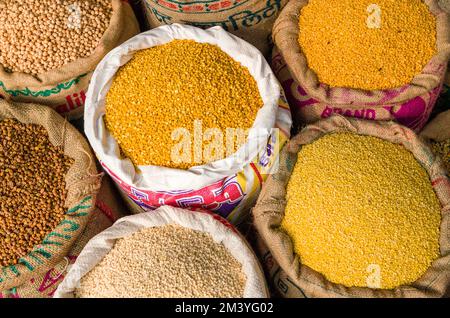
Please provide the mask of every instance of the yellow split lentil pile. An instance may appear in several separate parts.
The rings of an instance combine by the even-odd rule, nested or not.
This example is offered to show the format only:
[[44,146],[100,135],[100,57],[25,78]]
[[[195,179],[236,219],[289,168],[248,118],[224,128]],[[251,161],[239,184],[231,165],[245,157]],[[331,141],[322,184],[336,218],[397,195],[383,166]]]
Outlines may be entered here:
[[[335,1],[323,0],[310,0],[306,6],[301,9],[299,21],[299,43],[307,59],[309,67],[318,75],[320,81],[333,87],[344,87],[370,90],[394,88],[410,83],[415,75],[420,73],[436,52],[436,19],[422,0],[344,0]],[[379,28],[369,28],[377,11],[373,11],[369,6],[376,4],[380,10]]]
[[433,150],[435,154],[439,155],[442,159],[446,168],[450,173],[450,139],[449,139],[439,142],[432,142],[432,150]]
[[295,251],[299,256],[302,263],[321,273],[330,281],[348,286],[371,287],[389,289],[416,281],[439,255],[440,203],[433,189],[427,173],[410,152],[403,147],[375,137],[359,135],[348,133],[329,134],[302,148],[287,188],[287,205],[281,226],[292,238]]
[[[205,43],[199,43],[192,40],[175,40],[168,43],[137,52],[132,59],[117,72],[106,98],[106,112],[104,117],[107,128],[119,144],[124,155],[132,160],[135,165],[153,165],[184,169],[225,158],[225,151],[221,153],[220,149],[226,149],[224,136],[218,152],[211,151],[212,155],[206,155],[205,149],[209,144],[214,149],[207,139],[202,143],[203,147],[200,151],[200,158],[193,155],[197,145],[194,142],[194,121],[198,120],[204,133],[211,128],[217,128],[225,136],[227,128],[240,128],[245,130],[252,127],[258,111],[263,105],[255,79],[251,75],[247,68],[234,60],[217,46]],[[190,135],[191,149],[189,159],[181,161],[173,159],[172,151],[183,139],[172,138],[172,133],[179,128],[185,128]]]
[[76,296],[82,298],[90,297],[121,298],[125,297],[142,298],[178,297],[183,298],[216,297],[243,297],[246,279],[242,266],[223,245],[215,242],[210,234],[186,228],[176,225],[166,225],[166,226],[146,228],[124,238],[117,240],[112,250],[87,275],[83,277],[76,292]]

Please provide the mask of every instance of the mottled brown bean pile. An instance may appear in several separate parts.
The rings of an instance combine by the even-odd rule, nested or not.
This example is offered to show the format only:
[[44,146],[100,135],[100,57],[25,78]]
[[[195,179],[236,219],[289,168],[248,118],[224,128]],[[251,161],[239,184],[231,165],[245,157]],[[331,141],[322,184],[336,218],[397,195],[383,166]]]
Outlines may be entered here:
[[42,242],[43,238],[56,227],[63,218],[65,213],[64,205],[66,196],[65,181],[65,176],[74,160],[65,156],[60,148],[54,146],[50,143],[47,131],[42,126],[31,124],[24,124],[12,119],[0,120],[0,266],[5,266],[17,264],[18,260],[32,250],[34,246]]
[[88,57],[98,45],[99,41],[109,25],[112,13],[111,0],[84,0],[80,1],[66,0],[0,0],[0,64],[9,72],[22,72],[35,75],[63,66],[79,58]]

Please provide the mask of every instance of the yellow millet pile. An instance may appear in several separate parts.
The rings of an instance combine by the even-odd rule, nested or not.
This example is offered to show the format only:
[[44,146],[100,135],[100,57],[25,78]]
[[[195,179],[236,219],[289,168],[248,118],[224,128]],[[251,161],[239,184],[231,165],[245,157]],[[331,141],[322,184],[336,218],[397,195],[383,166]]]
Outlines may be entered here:
[[380,272],[380,284],[377,288],[389,289],[416,281],[439,255],[440,204],[432,187],[427,173],[410,152],[403,147],[371,136],[364,136],[348,133],[336,133],[327,135],[302,148],[287,188],[287,206],[281,226],[293,239],[295,252],[300,256],[300,262],[321,273],[330,281],[348,286],[372,287],[374,268],[378,268]]
[[0,63],[8,72],[22,72],[34,75],[58,68],[79,58],[88,57],[98,45],[101,38],[109,25],[112,14],[111,0],[83,0],[79,1],[67,0],[0,0]]
[[439,142],[432,142],[432,148],[433,152],[441,157],[447,170],[450,172],[450,139],[449,139]]
[[109,298],[161,298],[238,297],[243,297],[246,279],[242,270],[242,266],[228,251],[222,244],[215,243],[211,236],[207,233],[184,228],[177,225],[168,225],[143,229],[127,237],[117,240],[113,248],[94,269],[82,278],[79,288],[75,292],[76,296],[80,298],[94,297]]
[[[320,81],[333,87],[344,87],[370,90],[394,88],[410,83],[415,75],[420,73],[436,52],[436,19],[422,0],[341,0],[337,1],[323,0],[309,0],[308,4],[301,9],[299,21],[299,43],[307,59],[309,67],[318,75]],[[371,4],[377,4],[381,10],[381,28],[368,28],[367,19],[372,18],[373,14],[366,11]]]
[[[184,169],[225,158],[225,154],[220,152],[201,156],[198,161],[193,154],[196,147],[194,143],[194,120],[200,120],[203,132],[210,128],[217,128],[226,137],[226,128],[241,128],[245,130],[252,127],[258,111],[263,105],[256,82],[246,67],[235,61],[217,46],[188,40],[175,40],[166,44],[137,52],[129,63],[119,69],[107,95],[105,121],[107,128],[119,144],[124,155],[132,160],[135,165],[153,165]],[[173,159],[172,150],[182,140],[172,139],[172,132],[178,128],[186,128],[192,138],[188,138],[192,145],[190,159],[181,162]],[[209,142],[203,141],[203,155]],[[223,144],[222,149],[226,150],[227,145]]]

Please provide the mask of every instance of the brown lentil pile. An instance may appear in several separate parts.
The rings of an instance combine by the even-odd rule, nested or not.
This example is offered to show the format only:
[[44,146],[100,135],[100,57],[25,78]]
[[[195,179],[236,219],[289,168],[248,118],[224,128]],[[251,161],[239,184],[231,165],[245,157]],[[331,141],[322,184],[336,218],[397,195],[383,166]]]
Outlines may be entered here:
[[[306,6],[301,9],[299,21],[299,43],[307,59],[309,67],[317,73],[319,81],[334,87],[344,87],[370,90],[394,88],[410,83],[415,75],[420,73],[436,52],[436,19],[422,0],[342,0],[338,1],[320,0],[310,0]],[[375,11],[368,12],[369,7],[375,3],[381,11],[379,28],[370,28],[368,22]]]
[[450,172],[450,139],[449,139],[439,142],[432,142],[432,148],[433,152],[441,157],[448,171]]
[[107,28],[112,14],[111,0],[84,0],[80,1],[66,0],[0,0],[0,64],[9,72],[22,72],[34,75],[58,68],[79,58],[88,57],[94,51]]
[[65,212],[64,205],[66,196],[65,181],[65,175],[73,162],[73,159],[66,157],[61,149],[54,146],[50,143],[47,131],[42,126],[31,124],[24,124],[12,119],[0,120],[0,266],[17,264],[18,260],[32,250],[34,246],[42,242],[45,236],[55,228],[64,217]]
[[[203,156],[198,161],[194,156],[190,156],[190,160],[179,162],[172,160],[172,150],[181,140],[172,140],[172,132],[178,128],[186,128],[193,142],[195,120],[200,121],[203,132],[210,128],[217,128],[225,137],[227,128],[240,128],[244,130],[252,127],[258,111],[263,105],[256,82],[246,67],[235,61],[217,46],[205,43],[198,43],[192,40],[175,40],[166,44],[137,52],[131,60],[118,71],[107,95],[105,121],[107,127],[119,144],[124,155],[132,160],[135,165],[153,165],[184,169],[224,158],[224,153],[214,153],[211,157]],[[210,143],[205,140],[202,144],[204,150]],[[225,144],[221,149],[227,149]],[[196,147],[192,141],[192,148]]]
[[[330,281],[348,286],[374,287],[368,284],[374,279],[380,279],[378,288],[389,289],[416,281],[439,256],[440,204],[430,182],[428,174],[411,153],[402,146],[375,137],[344,133],[333,133],[325,136],[302,148],[287,187],[287,205],[281,227],[292,237],[295,251],[299,256],[302,263],[321,273]],[[372,270],[379,270],[377,278]]]
[[77,297],[84,298],[88,297],[119,298],[125,297],[138,298],[179,297],[185,298],[212,297],[243,297],[246,278],[242,270],[242,266],[228,251],[223,245],[215,242],[209,234],[181,227],[177,225],[165,225],[167,226],[145,228],[127,237],[117,240],[112,250],[86,275],[81,280],[80,285],[75,293]]

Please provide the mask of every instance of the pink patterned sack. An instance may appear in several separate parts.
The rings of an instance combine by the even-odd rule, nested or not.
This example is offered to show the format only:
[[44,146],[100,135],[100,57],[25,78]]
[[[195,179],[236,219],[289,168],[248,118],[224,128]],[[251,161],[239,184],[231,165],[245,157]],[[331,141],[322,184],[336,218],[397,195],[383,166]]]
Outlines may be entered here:
[[450,23],[447,14],[438,5],[436,0],[425,0],[431,11],[437,18],[437,40],[438,52],[425,67],[421,74],[416,75],[410,84],[393,89],[368,91],[338,87],[332,88],[319,82],[316,74],[308,67],[306,59],[298,44],[298,22],[300,9],[307,4],[309,0],[291,0],[282,11],[274,26],[273,37],[276,45],[272,55],[272,67],[283,87],[293,115],[294,123],[296,127],[329,117],[333,114],[339,114],[349,117],[370,120],[394,120],[414,130],[419,131],[423,128],[427,121],[439,95],[446,75],[447,65],[450,55]]

